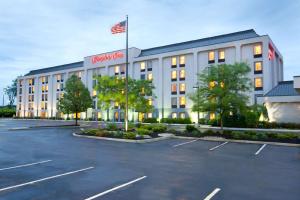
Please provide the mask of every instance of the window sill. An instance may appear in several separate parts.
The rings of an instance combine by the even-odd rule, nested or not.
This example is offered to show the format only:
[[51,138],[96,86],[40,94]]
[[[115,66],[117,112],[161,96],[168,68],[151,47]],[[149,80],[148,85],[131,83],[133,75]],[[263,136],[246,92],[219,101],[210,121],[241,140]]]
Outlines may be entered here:
[[177,68],[177,65],[171,65],[171,68]]
[[185,91],[181,91],[180,94],[185,94]]
[[171,79],[171,81],[177,81],[177,79]]
[[173,104],[171,108],[174,108],[172,109],[177,108],[177,106],[173,106]]
[[257,87],[256,86],[255,91],[262,91],[263,89],[263,87]]
[[221,63],[225,62],[225,59],[218,59],[218,62]]
[[212,61],[208,61],[208,64],[212,64],[215,63],[215,60],[210,60]]
[[264,72],[262,71],[254,71],[254,74],[262,74]]
[[254,58],[261,58],[262,56],[262,54],[258,54],[254,55]]
[[180,105],[180,108],[185,108],[185,105]]
[[185,67],[185,64],[180,64],[179,67]]
[[177,92],[171,92],[172,95],[177,95]]

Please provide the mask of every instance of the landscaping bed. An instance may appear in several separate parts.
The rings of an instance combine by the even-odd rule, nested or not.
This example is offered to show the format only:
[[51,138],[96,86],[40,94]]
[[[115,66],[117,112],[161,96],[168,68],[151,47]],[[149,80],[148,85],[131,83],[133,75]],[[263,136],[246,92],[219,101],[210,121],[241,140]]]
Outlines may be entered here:
[[79,135],[93,136],[100,137],[115,138],[119,139],[138,140],[157,138],[159,133],[165,133],[167,129],[168,128],[164,125],[158,124],[144,125],[140,124],[132,125],[134,124],[129,124],[127,133],[124,129],[124,124],[118,124],[110,123],[103,127],[86,129],[82,129]]
[[300,144],[300,134],[292,133],[278,133],[247,131],[236,131],[224,130],[223,132],[210,130],[202,131],[198,130],[195,126],[189,125],[187,125],[185,130],[184,131],[180,131],[172,129],[168,131],[168,132],[172,133],[177,136],[193,137],[197,137],[199,138],[207,136],[212,136],[221,137],[227,139],[244,140],[257,141],[276,142],[289,143],[293,143]]

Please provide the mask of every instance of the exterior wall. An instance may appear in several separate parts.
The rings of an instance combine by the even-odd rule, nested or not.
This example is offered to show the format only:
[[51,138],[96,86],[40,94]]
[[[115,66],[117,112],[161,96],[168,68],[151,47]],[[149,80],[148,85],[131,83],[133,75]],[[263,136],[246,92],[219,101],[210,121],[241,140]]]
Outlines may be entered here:
[[[186,95],[194,91],[193,87],[197,85],[197,74],[202,72],[208,65],[208,51],[215,51],[215,64],[221,64],[223,63],[232,64],[236,62],[244,62],[248,63],[252,70],[248,76],[253,80],[258,76],[263,78],[263,88],[259,91],[252,91],[248,94],[250,99],[250,104],[263,102],[257,100],[257,98],[263,95],[276,85],[283,79],[283,67],[282,57],[268,36],[260,36],[254,38],[236,41],[228,43],[221,43],[208,46],[158,54],[149,56],[139,57],[141,50],[136,48],[129,48],[129,76],[139,80],[142,74],[147,74],[152,73],[155,88],[153,92],[157,98],[153,99],[153,103],[155,110],[152,114],[153,117],[163,118],[172,116],[172,113],[180,114],[185,113],[185,117],[191,117],[194,122],[196,121],[196,113],[191,112],[192,103]],[[67,78],[74,74],[78,75],[93,95],[93,75],[106,75],[115,76],[115,66],[125,67],[125,56],[112,59],[103,59],[107,54],[122,53],[125,55],[125,50],[119,50],[119,51],[85,57],[84,60],[84,67],[73,68],[65,70],[30,76],[20,77],[19,81],[23,80],[22,90],[22,94],[20,94],[22,101],[17,104],[18,115],[22,117],[30,116],[27,113],[32,112],[34,116],[41,116],[41,112],[46,112],[48,117],[53,117],[61,115],[57,111],[57,98],[63,91],[57,89],[58,84],[65,84]],[[95,104],[94,109],[90,109],[85,113],[80,114],[82,118],[89,117],[107,119],[107,111],[102,111],[97,108],[97,97],[93,98]],[[42,93],[41,89],[43,85],[40,80],[42,76],[48,76],[48,93],[47,110],[45,111],[40,108],[41,104],[41,97]],[[31,77],[35,79],[34,110],[28,111],[28,81]],[[262,44],[263,50],[262,58],[254,58],[253,53],[253,48],[255,44]],[[253,74],[254,62],[259,60],[263,62],[263,74]],[[152,62],[152,71],[141,72],[140,67],[140,62]],[[268,58],[269,43],[272,44],[276,52],[276,59],[270,61]],[[219,50],[225,50],[225,62],[218,62],[218,54]],[[179,97],[185,96],[186,100],[185,108],[179,108]],[[171,83],[177,83],[177,95],[171,95]],[[179,94],[179,83],[185,83],[186,89],[184,94]],[[185,67],[179,67],[179,56],[185,56]],[[177,97],[177,108],[172,108],[171,103],[171,97]],[[185,69],[185,80],[179,80],[179,70]],[[177,70],[177,81],[171,81],[171,71]],[[172,69],[171,62],[172,57],[177,57],[177,67]],[[130,111],[129,118],[138,119],[137,113]],[[64,78],[64,82],[57,82],[57,75],[63,74]],[[109,114],[111,119],[114,114],[119,109],[111,110]],[[92,59],[96,56],[100,56],[102,60],[96,61]],[[125,76],[123,73],[117,76]],[[201,113],[201,117],[206,116]]]
[[267,108],[270,121],[270,122],[274,122],[293,123],[300,123],[300,114],[299,116],[300,110],[300,102],[267,102],[266,105]]

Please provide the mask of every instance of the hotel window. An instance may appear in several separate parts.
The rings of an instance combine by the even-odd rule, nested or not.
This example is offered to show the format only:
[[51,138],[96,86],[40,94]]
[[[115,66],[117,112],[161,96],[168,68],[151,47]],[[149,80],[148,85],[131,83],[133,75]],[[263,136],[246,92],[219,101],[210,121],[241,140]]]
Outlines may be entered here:
[[172,68],[176,68],[177,66],[177,58],[176,57],[172,57],[171,60],[171,66]]
[[179,86],[179,93],[181,94],[185,94],[185,91],[186,87],[185,83],[180,83]]
[[184,96],[180,97],[179,96],[179,100],[180,108],[185,108],[186,102],[186,100]]
[[153,79],[153,75],[154,74],[150,73],[147,75],[147,79],[150,81],[154,80]]
[[144,86],[141,90],[141,95],[144,96],[145,94],[145,90]]
[[261,77],[256,77],[258,78],[254,78],[255,90],[262,90],[263,88],[263,81]]
[[60,89],[61,84],[59,83],[57,83],[57,91],[60,91],[61,87]]
[[208,54],[208,63],[210,64],[215,63],[215,52],[213,51],[209,51]]
[[23,83],[23,81],[21,79],[19,82],[19,87],[22,87]]
[[145,67],[146,69],[145,62],[141,62],[140,65],[140,70],[141,72],[145,72]]
[[22,88],[19,88],[19,94],[22,94]]
[[47,76],[43,76],[42,79],[42,84],[47,84],[48,82],[48,77]]
[[209,87],[210,89],[215,87],[215,81],[210,81],[209,83]]
[[171,100],[171,107],[173,108],[177,108],[177,97],[172,97]]
[[179,79],[180,81],[185,80],[185,70],[183,69],[179,71]]
[[179,66],[181,67],[185,67],[185,56],[180,56],[179,59]]
[[125,74],[126,68],[126,66],[121,66],[121,74]]
[[96,90],[93,90],[92,92],[92,96],[95,97],[96,97],[97,93]]
[[171,72],[171,81],[177,81],[177,70],[176,72],[175,70]]
[[152,61],[148,61],[147,64],[147,71],[152,71]]
[[19,96],[19,102],[22,102],[22,96]]
[[56,100],[59,100],[60,96],[59,97],[59,93],[56,93]]
[[61,75],[59,74],[57,75],[56,76],[57,82],[60,82],[61,78]]
[[210,113],[209,115],[209,119],[212,120],[214,120],[216,116],[215,117],[215,113]]
[[184,112],[180,112],[179,114],[179,118],[183,118],[182,119],[186,118],[186,114]]
[[152,99],[148,99],[148,105],[152,106],[153,104],[153,100]]
[[29,83],[30,87],[32,85],[34,85],[34,79],[29,79]]
[[94,99],[92,107],[94,109],[96,109],[96,101]]
[[152,118],[153,116],[153,114],[152,113],[148,113],[147,116],[147,118]]
[[20,103],[18,106],[19,111],[20,110],[22,109],[22,105]]
[[175,112],[174,111],[171,115],[172,118],[175,119],[177,118],[177,113]]
[[114,69],[115,76],[116,75],[120,74],[119,73],[119,69],[120,71],[119,66],[115,66]]
[[177,93],[177,85],[178,84],[174,83],[172,84],[171,85],[171,94],[176,95]]
[[76,76],[81,80],[82,76],[82,72],[78,71],[80,72],[76,72]]
[[141,80],[145,80],[145,74],[141,74],[140,78]]
[[225,51],[223,50],[219,50],[218,55],[218,62],[225,62]]
[[117,102],[114,103],[114,108],[117,109],[119,108],[119,103]]
[[261,74],[263,70],[263,68],[262,61],[257,61],[259,62],[254,62],[254,74]]
[[254,52],[254,58],[257,58],[262,57],[262,45],[260,44],[256,44],[258,45],[254,45],[253,54]]
[[45,101],[45,97],[43,93],[42,96],[42,101]]

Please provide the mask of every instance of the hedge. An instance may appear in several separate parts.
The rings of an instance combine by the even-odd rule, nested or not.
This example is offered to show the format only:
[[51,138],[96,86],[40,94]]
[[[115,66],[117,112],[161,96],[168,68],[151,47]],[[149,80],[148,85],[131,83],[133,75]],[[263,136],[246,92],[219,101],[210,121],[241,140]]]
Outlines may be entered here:
[[12,108],[2,107],[4,108],[0,108],[0,117],[12,117],[16,114],[16,110]]
[[162,123],[175,124],[192,124],[191,119],[189,118],[162,118],[160,122]]

